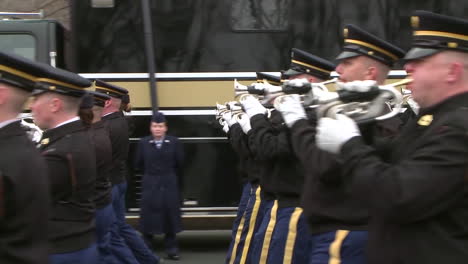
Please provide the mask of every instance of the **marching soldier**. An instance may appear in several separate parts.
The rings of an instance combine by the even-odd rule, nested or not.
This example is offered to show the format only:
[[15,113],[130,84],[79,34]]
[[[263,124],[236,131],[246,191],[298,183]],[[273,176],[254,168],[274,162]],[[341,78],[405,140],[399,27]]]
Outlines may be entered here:
[[[142,239],[130,225],[126,223],[125,217],[126,211],[125,200],[125,196],[127,188],[126,176],[127,172],[127,162],[129,147],[128,124],[121,110],[120,110],[122,99],[129,92],[125,89],[99,80],[95,80],[95,91],[109,95],[110,99],[105,102],[102,114],[102,119],[108,127],[112,150],[112,162],[110,178],[112,186],[112,204],[116,218],[116,221],[111,230],[111,236],[112,252],[117,258],[126,263],[138,263],[142,264],[151,263],[159,263],[159,257],[153,254]],[[126,248],[131,249],[131,254]]]
[[[344,165],[335,156],[317,149],[315,143],[316,117],[309,115],[309,121],[298,97],[290,96],[288,100],[284,100],[277,109],[281,112],[291,132],[292,145],[295,153],[301,161],[306,171],[306,180],[302,202],[311,233],[311,247],[310,263],[324,264],[333,261],[341,261],[345,263],[366,263],[365,247],[367,243],[367,227],[369,216],[366,201],[361,199],[348,189],[347,171],[343,169]],[[338,57],[339,63],[336,70],[340,75],[340,81],[349,82],[360,80],[372,80],[372,84],[382,84],[392,65],[403,56],[403,51],[397,47],[372,35],[356,26],[348,25],[345,29],[345,42],[342,53]],[[368,141],[371,142],[375,124],[369,124],[360,127],[363,133],[367,133]],[[385,131],[395,131],[399,125],[392,122]]]
[[[238,213],[234,224],[232,238],[227,257],[226,263],[250,263],[252,256],[253,238],[259,229],[265,214],[271,210],[274,202],[274,195],[270,184],[266,181],[262,181],[261,176],[262,168],[268,165],[257,159],[254,153],[255,149],[251,149],[249,145],[247,134],[250,128],[250,123],[247,116],[243,115],[244,120],[239,123],[238,118],[231,113],[227,113],[222,116],[230,127],[228,135],[231,145],[238,155],[240,160],[240,173],[246,173],[246,182],[243,188],[242,196],[238,208]],[[257,83],[262,83],[265,81],[272,85],[280,85],[280,77],[263,73],[257,72]]]
[[34,62],[15,55],[0,52],[0,197],[0,262],[6,264],[22,263],[27,264],[48,264],[48,252],[47,229],[49,202],[50,198],[48,185],[46,164],[32,143],[28,138],[17,117],[35,86],[35,75],[42,66]]
[[[393,141],[384,158],[377,149],[365,144],[354,121],[344,116],[339,116],[336,120],[325,118],[319,121],[317,129],[317,146],[326,151],[336,154],[343,163],[343,168],[351,173],[347,175],[347,181],[354,184],[350,186],[365,191],[360,193],[370,205],[370,223],[368,248],[369,262],[382,264],[391,263],[465,263],[468,258],[468,229],[467,225],[468,183],[467,175],[468,145],[467,137],[468,125],[468,20],[436,14],[425,11],[416,11],[411,18],[413,29],[413,47],[405,56],[405,69],[414,81],[408,85],[414,99],[421,107],[417,117],[406,125],[400,135]],[[365,90],[369,88],[364,85],[358,88]]]
[[[265,177],[271,181],[276,200],[269,218],[264,218],[264,223],[269,222],[265,233],[258,232],[255,237],[255,245],[254,252],[256,253],[254,261],[261,263],[308,263],[309,238],[306,220],[302,213],[303,209],[300,206],[300,199],[304,182],[304,172],[299,161],[295,156],[291,147],[290,133],[279,112],[274,111],[270,120],[264,115],[266,109],[256,100],[248,100],[241,101],[250,120],[252,128],[248,134],[251,144],[257,148],[257,156],[269,165],[264,173]],[[290,69],[282,74],[291,79],[300,78],[306,78],[312,82],[320,82],[329,78],[331,72],[334,68],[333,64],[325,60],[298,49],[292,49]]]
[[94,143],[88,130],[80,120],[77,114],[81,98],[85,92],[85,88],[90,86],[91,82],[73,73],[46,65],[36,73],[38,78],[31,109],[35,122],[41,129],[45,130],[39,148],[47,163],[52,202],[50,215],[48,223],[48,234],[50,246],[50,262],[54,264],[67,263],[97,263],[97,250],[95,240],[95,207],[93,200],[95,193],[96,167]]
[[108,131],[101,119],[101,113],[105,102],[111,98],[107,95],[95,92],[90,91],[84,96],[80,105],[79,115],[85,126],[90,127],[92,133],[96,155],[96,166],[97,172],[95,188],[96,192],[93,200],[96,206],[96,230],[97,244],[99,255],[99,263],[117,263],[112,253],[110,242],[111,240],[111,227],[115,220],[115,215],[112,206],[112,199],[111,195],[112,187],[109,179],[112,162],[112,150]]

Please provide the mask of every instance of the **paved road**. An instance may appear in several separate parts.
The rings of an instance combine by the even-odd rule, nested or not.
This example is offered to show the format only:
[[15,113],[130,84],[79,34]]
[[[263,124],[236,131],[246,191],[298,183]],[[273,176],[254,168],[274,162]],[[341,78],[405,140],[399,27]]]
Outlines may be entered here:
[[[180,248],[180,253],[181,259],[178,261],[165,260],[164,264],[220,264],[224,263],[225,256],[229,245],[231,232],[230,230],[215,230],[213,231],[186,231],[182,232],[178,235],[178,239]],[[166,257],[166,254],[164,253],[163,238],[162,236],[156,236],[155,243],[156,252],[159,256]]]

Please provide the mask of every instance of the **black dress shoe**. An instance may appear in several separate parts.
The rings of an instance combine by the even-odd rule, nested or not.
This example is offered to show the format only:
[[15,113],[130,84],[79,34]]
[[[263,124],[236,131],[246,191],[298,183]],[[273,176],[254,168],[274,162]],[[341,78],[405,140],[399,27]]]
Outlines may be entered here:
[[180,256],[177,254],[168,254],[168,259],[177,261],[178,260],[180,259]]

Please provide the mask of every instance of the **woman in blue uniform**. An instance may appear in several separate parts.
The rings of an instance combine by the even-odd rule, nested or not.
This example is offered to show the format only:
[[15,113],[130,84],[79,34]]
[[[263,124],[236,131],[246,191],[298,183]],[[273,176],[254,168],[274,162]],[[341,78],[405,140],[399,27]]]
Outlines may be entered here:
[[135,168],[142,170],[144,174],[142,182],[142,191],[140,223],[140,230],[144,235],[146,240],[151,243],[154,234],[165,234],[164,242],[169,259],[179,260],[177,241],[176,243],[176,233],[181,232],[181,222],[179,185],[180,173],[182,167],[183,153],[182,146],[177,137],[166,135],[167,129],[166,121],[164,116],[161,112],[156,112],[153,117],[150,126],[151,135],[145,137],[140,140],[135,162]]

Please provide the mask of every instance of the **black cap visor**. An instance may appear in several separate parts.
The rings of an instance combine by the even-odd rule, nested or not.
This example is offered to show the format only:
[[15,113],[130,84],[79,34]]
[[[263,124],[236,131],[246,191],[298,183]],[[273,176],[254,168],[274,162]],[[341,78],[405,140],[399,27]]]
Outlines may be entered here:
[[443,51],[440,49],[432,49],[426,48],[414,47],[408,51],[403,59],[405,61],[409,61],[426,57],[433,55],[438,52]]
[[346,50],[344,51],[337,56],[335,60],[341,60],[345,59],[359,56],[364,55],[356,52],[350,51],[346,51]]

